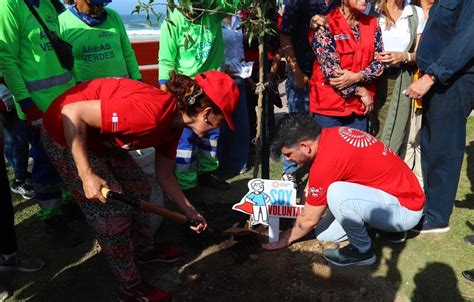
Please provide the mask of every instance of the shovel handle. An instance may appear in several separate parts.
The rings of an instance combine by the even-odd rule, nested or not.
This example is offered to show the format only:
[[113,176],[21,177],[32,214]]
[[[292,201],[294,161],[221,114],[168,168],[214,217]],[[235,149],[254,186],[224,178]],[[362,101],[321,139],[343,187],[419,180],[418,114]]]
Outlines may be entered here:
[[144,211],[158,215],[170,219],[179,223],[183,224],[187,223],[191,226],[196,226],[200,224],[193,220],[189,221],[186,216],[182,214],[156,205],[149,202],[137,199],[128,195],[116,192],[104,187],[101,189],[101,193],[105,198],[117,200],[124,203],[136,208],[139,208]]

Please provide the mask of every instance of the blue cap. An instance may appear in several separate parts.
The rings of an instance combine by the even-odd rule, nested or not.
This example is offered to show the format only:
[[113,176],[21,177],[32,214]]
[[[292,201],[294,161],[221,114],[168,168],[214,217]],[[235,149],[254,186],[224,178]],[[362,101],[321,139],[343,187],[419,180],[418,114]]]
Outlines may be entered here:
[[92,4],[107,4],[112,2],[112,0],[90,0],[88,1]]

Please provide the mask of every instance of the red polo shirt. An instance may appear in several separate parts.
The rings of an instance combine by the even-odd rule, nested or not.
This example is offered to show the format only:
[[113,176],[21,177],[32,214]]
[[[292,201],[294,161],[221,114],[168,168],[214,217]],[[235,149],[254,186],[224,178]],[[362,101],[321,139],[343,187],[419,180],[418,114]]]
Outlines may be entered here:
[[90,129],[88,133],[88,148],[99,152],[104,150],[104,143],[108,145],[112,144],[124,149],[134,150],[150,147],[155,147],[156,151],[171,159],[175,159],[177,146],[182,129],[172,129],[173,119],[177,112],[176,102],[172,95],[156,88],[134,80],[122,78],[104,78],[80,83],[57,98],[51,105],[43,117],[44,127],[52,139],[61,145],[66,146],[61,110],[66,104],[82,101],[100,100],[101,110],[101,129]]
[[386,146],[369,134],[362,131],[346,127],[324,128],[320,137],[317,154],[310,168],[308,190],[307,203],[314,206],[327,205],[327,189],[333,182],[340,181],[351,182],[382,190],[398,198],[401,205],[411,210],[417,211],[423,208],[425,197],[416,177],[406,164]]

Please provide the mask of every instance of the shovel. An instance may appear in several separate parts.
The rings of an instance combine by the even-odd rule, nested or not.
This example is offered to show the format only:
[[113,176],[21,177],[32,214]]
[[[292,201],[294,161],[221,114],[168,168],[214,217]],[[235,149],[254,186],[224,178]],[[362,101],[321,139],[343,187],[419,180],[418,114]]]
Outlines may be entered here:
[[156,205],[146,201],[144,201],[129,195],[113,191],[107,188],[102,188],[101,193],[104,197],[108,199],[115,200],[125,203],[135,208],[138,208],[146,212],[152,213],[163,217],[172,220],[181,224],[186,224],[190,226],[197,226],[199,223],[193,220],[189,220],[186,216],[182,214]]

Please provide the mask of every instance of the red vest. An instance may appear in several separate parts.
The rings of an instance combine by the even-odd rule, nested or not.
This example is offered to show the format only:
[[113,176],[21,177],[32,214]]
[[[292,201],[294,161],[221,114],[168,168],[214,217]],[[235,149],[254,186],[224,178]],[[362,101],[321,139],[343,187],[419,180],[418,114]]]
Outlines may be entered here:
[[[340,57],[342,69],[358,72],[364,69],[374,60],[375,52],[375,43],[374,39],[377,26],[376,18],[367,16],[361,13],[359,15],[359,27],[360,37],[359,41],[356,40],[352,30],[339,9],[334,9],[327,16],[329,23],[329,29],[335,39],[337,53]],[[316,59],[313,65],[313,72],[310,84],[310,112],[328,116],[349,116],[353,114],[360,115],[364,113],[363,105],[358,96],[351,96],[346,99],[340,96],[328,82]],[[373,97],[375,95],[376,89],[375,83],[364,83],[363,85]]]

